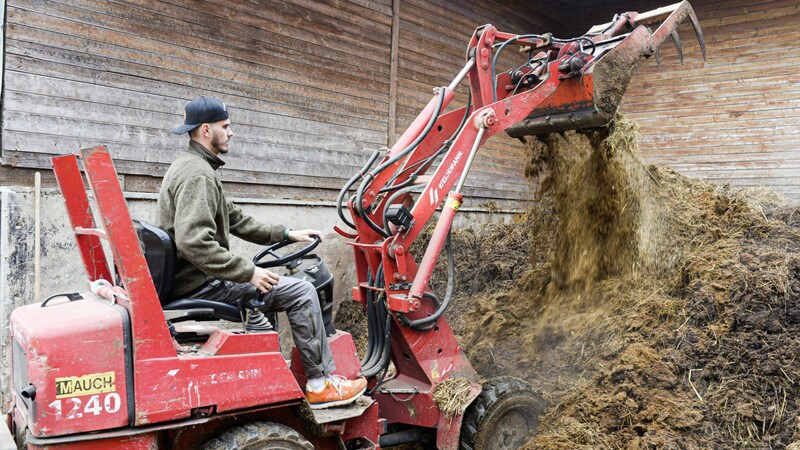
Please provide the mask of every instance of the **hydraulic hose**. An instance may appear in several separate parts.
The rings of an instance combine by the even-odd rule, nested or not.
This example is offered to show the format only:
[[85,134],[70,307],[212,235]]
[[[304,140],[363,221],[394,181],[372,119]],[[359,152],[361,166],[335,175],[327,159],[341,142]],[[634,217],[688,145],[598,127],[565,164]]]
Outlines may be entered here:
[[590,43],[592,48],[588,54],[593,56],[596,49],[596,44],[591,38],[584,36],[568,39],[563,39],[553,38],[552,41],[559,43],[569,43],[573,42],[584,41]]
[[[372,331],[370,332],[369,339],[372,343],[372,349],[362,365],[362,373],[369,371],[375,366],[381,357],[384,344],[382,341],[384,333],[383,326],[383,318],[379,307],[378,296],[373,290],[372,295],[368,295],[368,313],[369,311],[368,320],[372,322]],[[376,286],[379,278],[382,274],[382,270],[379,268],[376,278],[373,282],[372,286]]]
[[498,48],[492,60],[491,67],[491,76],[493,97],[493,101],[496,102],[497,100],[496,72],[496,64],[500,54],[505,47],[510,44],[520,39],[526,38],[542,39],[543,37],[541,35],[531,34],[529,35],[519,35],[507,40],[501,44],[499,44]]
[[[362,375],[368,377],[372,377],[381,371],[388,363],[388,359],[390,355],[390,327],[391,317],[386,306],[383,295],[372,295],[371,302],[373,314],[368,317],[368,321],[372,319],[374,334],[370,334],[369,339],[372,343],[372,349],[362,366]],[[375,279],[372,284],[374,287],[381,288],[384,286],[383,275],[383,269],[381,265],[376,274]]]
[[383,354],[378,364],[373,368],[371,368],[369,372],[365,373],[365,376],[374,376],[381,372],[382,374],[369,394],[370,395],[381,385],[388,371],[389,364],[391,359],[391,322],[392,316],[387,311],[385,327],[385,334],[384,338],[385,342],[385,346],[383,350]]
[[[472,106],[471,89],[468,94],[465,110],[460,123],[456,130],[437,152],[424,160],[417,162],[415,166],[420,165],[409,177],[406,181],[395,186],[391,186],[381,189],[381,193],[404,188],[403,194],[414,189],[405,190],[405,188],[417,178],[418,174],[429,167],[440,155],[448,150],[465,125],[470,114],[470,110]],[[386,218],[386,209],[384,209],[383,223],[386,231],[391,234]],[[387,200],[386,205],[391,205],[397,196],[402,194],[399,191]],[[410,169],[410,167],[405,170]]]
[[377,159],[380,154],[380,150],[375,150],[360,171],[350,179],[340,191],[336,200],[337,213],[342,221],[351,228],[355,229],[355,225],[344,215],[342,202],[347,193],[352,186],[358,179],[363,178],[364,174],[370,169]]
[[391,313],[390,315],[384,301],[379,302],[379,310],[385,315],[385,319],[383,329],[383,335],[381,339],[383,343],[382,350],[379,361],[373,366],[363,370],[363,375],[369,377],[376,375],[381,371],[386,369],[390,361],[391,351]]
[[[398,174],[398,176],[416,167],[416,169],[407,180],[397,185],[391,186],[387,186],[379,190],[380,193],[388,192],[396,189],[403,188],[414,181],[421,171],[426,170],[434,162],[436,158],[449,149],[453,142],[465,125],[470,114],[470,110],[472,105],[472,97],[471,90],[467,90],[468,96],[464,113],[461,122],[453,134],[445,141],[440,149],[431,156],[408,167]],[[395,176],[390,183],[396,179]]]
[[[368,329],[367,334],[367,340],[368,338],[367,347],[364,356],[361,362],[361,366],[364,367],[373,356],[375,344],[374,339],[375,331],[374,326],[375,320],[373,316],[373,290],[367,290],[366,296],[367,320]],[[370,270],[368,273],[368,285],[372,285],[373,282]]]
[[465,109],[464,115],[462,116],[462,120],[454,134],[450,138],[450,140],[454,140],[458,135],[461,131],[465,125],[470,115],[470,111],[472,106],[472,93],[471,89],[468,89],[468,96]]
[[[422,185],[413,185],[399,189],[388,198],[386,204],[391,206],[395,200],[399,197],[407,193],[412,192],[416,190],[421,190],[425,187]],[[386,215],[388,211],[388,208],[385,208],[383,212],[383,221],[385,225],[384,230],[391,235],[391,231],[389,227]]]
[[439,98],[437,104],[433,113],[425,128],[410,145],[396,155],[369,172],[360,185],[356,195],[355,201],[358,214],[370,227],[384,238],[388,238],[390,236],[386,231],[371,220],[364,209],[363,201],[364,193],[366,188],[376,176],[396,162],[405,157],[418,146],[421,141],[426,137],[432,128],[440,113],[443,105],[446,88],[443,87],[439,92]]

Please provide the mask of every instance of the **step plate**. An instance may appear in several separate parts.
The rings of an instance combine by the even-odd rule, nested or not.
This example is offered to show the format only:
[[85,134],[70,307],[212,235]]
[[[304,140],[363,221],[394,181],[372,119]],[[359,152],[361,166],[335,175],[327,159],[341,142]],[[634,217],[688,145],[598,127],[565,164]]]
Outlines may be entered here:
[[315,421],[319,424],[323,424],[342,421],[361,416],[374,402],[373,398],[366,396],[362,396],[355,402],[348,405],[316,410],[312,410]]

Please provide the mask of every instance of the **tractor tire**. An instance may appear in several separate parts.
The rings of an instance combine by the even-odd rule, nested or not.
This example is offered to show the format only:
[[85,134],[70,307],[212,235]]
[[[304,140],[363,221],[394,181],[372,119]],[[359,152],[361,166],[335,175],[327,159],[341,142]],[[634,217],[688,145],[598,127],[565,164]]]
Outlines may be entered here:
[[231,428],[220,435],[208,441],[201,446],[199,450],[262,450],[271,449],[294,450],[314,450],[313,445],[299,433],[290,427],[281,424],[269,422],[254,422]]
[[511,377],[498,377],[484,383],[482,392],[467,409],[462,423],[460,445],[461,450],[509,450],[521,448],[538,428],[540,418],[547,404],[525,381]]

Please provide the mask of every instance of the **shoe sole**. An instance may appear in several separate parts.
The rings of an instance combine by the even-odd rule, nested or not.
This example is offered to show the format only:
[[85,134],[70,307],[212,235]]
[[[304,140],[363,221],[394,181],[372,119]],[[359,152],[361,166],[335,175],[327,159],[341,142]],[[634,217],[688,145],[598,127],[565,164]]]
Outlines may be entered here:
[[310,403],[311,409],[319,410],[320,409],[325,409],[333,407],[342,406],[348,405],[355,402],[364,394],[366,390],[366,385],[361,391],[352,397],[348,399],[336,401],[321,403]]

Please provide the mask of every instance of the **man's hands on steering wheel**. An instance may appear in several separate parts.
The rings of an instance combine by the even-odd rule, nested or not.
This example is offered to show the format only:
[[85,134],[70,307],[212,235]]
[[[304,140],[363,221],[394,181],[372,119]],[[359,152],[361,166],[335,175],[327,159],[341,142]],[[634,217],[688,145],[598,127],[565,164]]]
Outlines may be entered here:
[[[268,247],[261,252],[254,258],[255,268],[254,273],[249,282],[257,287],[263,293],[268,293],[277,283],[281,277],[266,268],[285,264],[303,256],[317,246],[323,239],[322,232],[311,229],[305,229],[303,230],[290,230],[286,241],[280,242]],[[274,252],[293,242],[307,242],[311,243],[299,251],[292,254],[282,256]],[[275,258],[273,261],[262,261],[266,255]]]
[[323,235],[321,231],[310,229],[303,230],[293,230],[289,231],[288,235],[288,239],[294,242],[313,242],[315,236],[319,237],[320,241],[324,240],[323,239]]

